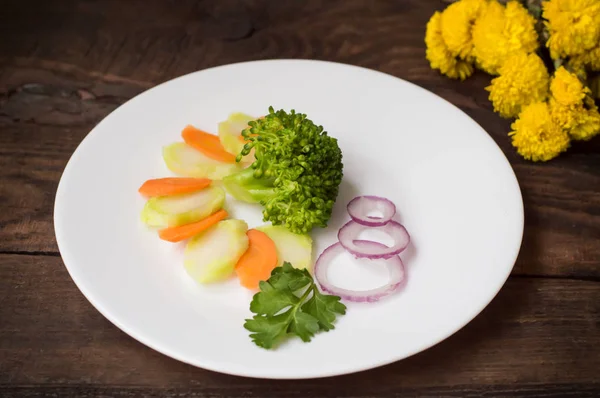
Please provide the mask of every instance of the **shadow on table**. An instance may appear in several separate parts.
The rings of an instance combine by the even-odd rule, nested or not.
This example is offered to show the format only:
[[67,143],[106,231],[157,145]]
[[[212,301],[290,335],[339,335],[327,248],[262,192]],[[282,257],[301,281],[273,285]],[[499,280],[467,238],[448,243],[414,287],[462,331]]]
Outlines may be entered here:
[[598,135],[588,141],[574,141],[571,143],[571,147],[564,156],[573,154],[592,153],[600,153],[600,135]]

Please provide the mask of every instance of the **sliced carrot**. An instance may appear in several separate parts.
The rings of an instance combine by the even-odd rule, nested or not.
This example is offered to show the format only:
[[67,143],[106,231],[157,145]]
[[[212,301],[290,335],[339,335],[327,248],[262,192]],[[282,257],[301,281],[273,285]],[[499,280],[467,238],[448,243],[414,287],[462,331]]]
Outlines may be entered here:
[[163,240],[171,242],[178,242],[192,237],[204,231],[218,222],[226,218],[228,214],[225,210],[221,209],[201,221],[180,226],[166,228],[159,231],[159,237]]
[[190,125],[188,125],[182,132],[182,138],[184,139],[185,143],[199,151],[205,155],[215,160],[227,163],[235,163],[236,156],[226,151],[222,145],[218,136],[200,130]]
[[241,285],[249,289],[257,289],[260,281],[266,281],[270,276],[272,271],[276,266],[278,262],[277,250],[273,241],[264,233],[255,229],[251,229],[246,232],[249,240],[249,246],[247,250],[241,257],[236,265],[236,271],[237,275],[240,280]]
[[151,179],[146,181],[139,189],[139,193],[147,197],[164,196],[172,195],[195,192],[203,189],[209,186],[212,182],[210,179],[202,178],[166,177],[168,178]]

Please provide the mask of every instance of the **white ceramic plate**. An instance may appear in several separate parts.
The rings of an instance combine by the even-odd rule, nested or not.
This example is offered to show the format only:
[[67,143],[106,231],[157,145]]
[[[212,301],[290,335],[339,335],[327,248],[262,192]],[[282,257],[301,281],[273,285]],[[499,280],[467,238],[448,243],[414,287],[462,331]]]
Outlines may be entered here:
[[[336,375],[372,368],[408,357],[442,341],[473,319],[496,295],[510,273],[520,248],[523,228],[523,207],[518,183],[506,158],[484,130],[456,107],[411,83],[371,70],[327,62],[279,60],[235,64],[197,72],[160,85],[127,102],[98,124],[79,146],[66,167],[57,192],[54,215],[56,238],[67,269],[80,290],[107,319],[137,340],[166,355],[200,367],[224,373],[263,378],[306,378]],[[412,235],[412,245],[402,254],[409,280],[402,291],[376,304],[348,304],[347,314],[340,318],[334,331],[318,334],[311,343],[291,340],[272,352],[254,346],[243,327],[252,294],[239,286],[236,280],[208,287],[195,285],[182,266],[182,244],[165,243],[140,223],[139,214],[145,202],[136,191],[144,180],[171,175],[161,159],[161,146],[180,140],[180,132],[187,123],[215,133],[217,124],[235,110],[261,116],[270,107],[300,110],[338,139],[344,155],[344,178],[329,228],[313,232],[316,254],[336,241],[337,230],[349,219],[345,207],[354,196],[368,194],[388,197],[397,204],[399,219]],[[341,258],[332,269],[330,278],[348,288],[372,288],[386,279],[376,268],[369,274]],[[235,217],[245,219],[251,227],[262,224],[259,207],[228,201]]]

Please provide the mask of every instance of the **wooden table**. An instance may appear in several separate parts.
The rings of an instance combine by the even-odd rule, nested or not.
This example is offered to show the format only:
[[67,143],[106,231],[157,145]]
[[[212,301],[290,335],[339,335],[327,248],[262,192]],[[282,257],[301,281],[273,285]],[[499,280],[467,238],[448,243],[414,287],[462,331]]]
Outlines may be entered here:
[[[0,396],[230,397],[235,396],[255,397],[528,396],[558,396],[589,397],[600,395],[600,139],[578,146],[548,164],[534,164],[517,157],[507,137],[510,123],[493,113],[484,88],[491,78],[479,73],[463,83],[452,81],[431,70],[424,57],[424,28],[431,14],[446,4],[433,0],[239,0],[174,1],[119,0],[4,1],[0,12]],[[71,282],[57,249],[52,222],[54,196],[62,170],[74,149],[94,125],[123,102],[156,84],[187,73],[222,64],[268,58],[309,58],[336,61],[372,68],[409,80],[453,102],[481,124],[500,146],[512,164],[522,188],[526,212],[525,236],[520,257],[505,287],[482,314],[455,335],[431,349],[403,361],[371,371],[329,379],[298,381],[265,381],[227,376],[191,367],[164,356],[131,339],[101,316]]]

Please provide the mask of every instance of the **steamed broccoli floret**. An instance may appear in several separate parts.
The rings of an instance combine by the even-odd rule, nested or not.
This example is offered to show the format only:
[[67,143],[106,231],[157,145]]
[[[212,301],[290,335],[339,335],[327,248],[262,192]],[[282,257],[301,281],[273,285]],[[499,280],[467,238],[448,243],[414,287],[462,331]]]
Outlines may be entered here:
[[268,115],[261,119],[249,122],[250,127],[242,132],[243,137],[248,141],[237,158],[238,162],[254,148],[255,160],[249,168],[224,178],[225,187],[235,197],[244,201],[263,204],[263,219],[275,225],[283,224],[291,231],[297,233],[307,233],[315,226],[326,227],[336,200],[343,174],[342,154],[336,139],[327,135],[322,126],[317,126],[303,114],[295,113],[294,109],[289,113],[282,110],[275,112],[271,106]]

